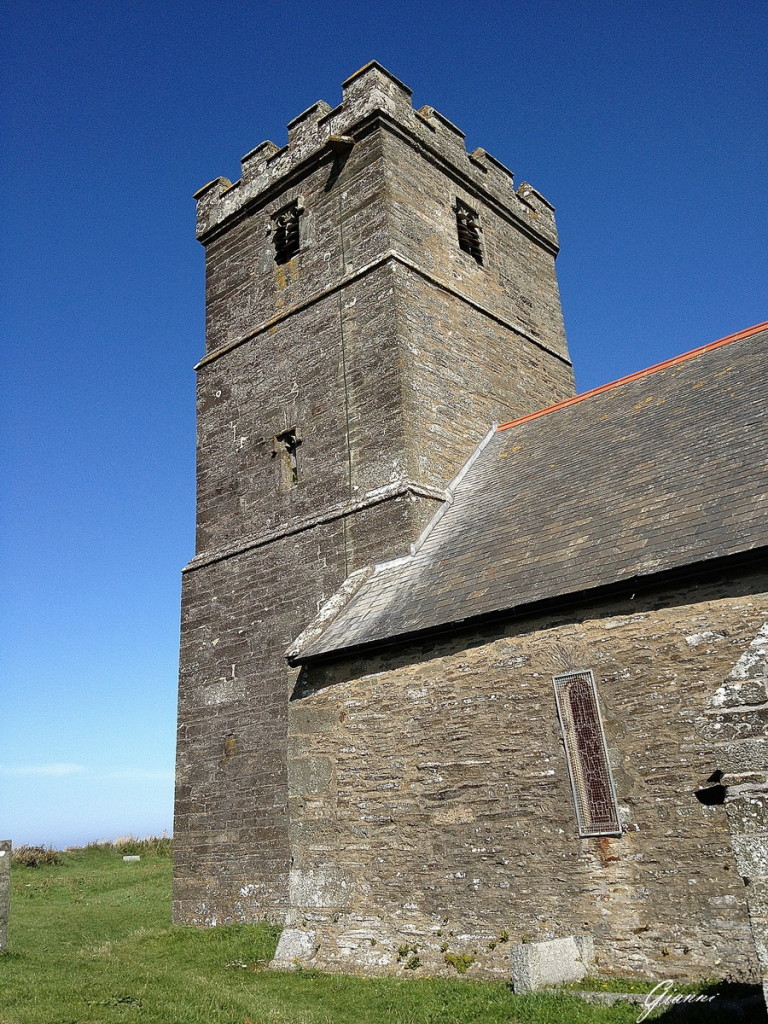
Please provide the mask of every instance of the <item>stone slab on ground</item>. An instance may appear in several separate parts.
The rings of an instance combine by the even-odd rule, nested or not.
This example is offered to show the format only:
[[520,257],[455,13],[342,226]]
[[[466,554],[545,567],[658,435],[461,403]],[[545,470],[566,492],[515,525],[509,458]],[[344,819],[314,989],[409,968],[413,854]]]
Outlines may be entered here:
[[535,991],[542,988],[582,980],[588,973],[588,965],[592,957],[592,938],[584,935],[518,945],[510,948],[510,963],[515,993]]
[[316,932],[299,929],[285,928],[282,932],[274,957],[269,966],[274,969],[294,969],[299,965],[304,965],[314,957],[316,950]]

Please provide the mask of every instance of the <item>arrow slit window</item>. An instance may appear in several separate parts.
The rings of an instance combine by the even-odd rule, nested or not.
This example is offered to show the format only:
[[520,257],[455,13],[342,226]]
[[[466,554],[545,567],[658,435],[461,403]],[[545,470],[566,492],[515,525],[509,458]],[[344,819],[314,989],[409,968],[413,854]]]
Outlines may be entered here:
[[298,448],[301,443],[301,439],[294,427],[275,436],[273,442],[273,448],[272,457],[277,461],[278,475],[278,491],[283,492],[290,490],[298,485],[299,481]]
[[579,835],[583,837],[621,834],[616,797],[600,714],[594,677],[589,669],[564,673],[553,677],[557,709],[564,741],[567,763],[576,811]]

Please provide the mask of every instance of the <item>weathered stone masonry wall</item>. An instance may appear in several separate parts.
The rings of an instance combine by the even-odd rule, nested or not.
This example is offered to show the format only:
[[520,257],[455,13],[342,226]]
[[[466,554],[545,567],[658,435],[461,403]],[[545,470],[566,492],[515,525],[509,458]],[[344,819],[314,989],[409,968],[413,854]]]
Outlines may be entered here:
[[[206,243],[206,351],[210,353],[241,339],[263,323],[337,284],[345,271],[363,268],[388,249],[388,222],[380,137],[373,134],[343,162],[343,170],[330,152],[298,178],[288,177],[249,208],[242,218]],[[271,230],[273,214],[289,203],[299,200],[303,209],[300,219],[301,256],[287,264],[275,264]],[[302,340],[308,345],[312,336],[305,335]]]
[[289,858],[286,779],[287,705],[298,673],[288,666],[283,651],[344,580],[348,563],[355,568],[402,546],[402,538],[417,533],[424,501],[406,495],[253,548],[234,557],[200,565],[185,574],[182,609],[182,637],[176,781],[174,919],[207,925],[266,916],[279,919],[286,907]]
[[404,329],[405,394],[404,403],[408,447],[415,476],[436,485],[438,480],[449,481],[464,462],[467,452],[466,439],[474,436],[478,441],[493,422],[502,422],[546,406],[573,394],[571,366],[553,358],[531,344],[517,344],[508,330],[457,297],[427,286],[409,267],[395,267],[396,298],[401,310],[398,318]]
[[[512,175],[507,178],[505,191],[487,192],[480,183],[454,173],[412,143],[408,135],[385,131],[382,136],[385,172],[390,200],[389,243],[392,250],[435,280],[445,284],[492,316],[497,316],[526,336],[569,362],[553,256],[559,251],[551,208],[547,210],[546,226],[538,214],[531,214],[534,229],[527,233],[516,219],[520,200],[512,188]],[[456,203],[459,199],[477,212],[481,229],[482,265],[456,245]],[[446,313],[441,317],[449,326],[453,314]],[[457,153],[453,153],[453,163],[462,166]]]
[[[388,301],[392,288],[391,272],[384,266],[348,287],[342,300],[335,295],[317,302],[299,322],[290,319],[222,358],[201,367],[199,374],[198,551],[211,551],[311,515],[340,502],[362,497],[367,491],[407,476],[407,466],[401,466],[404,448],[403,429],[398,412],[401,400],[401,370],[390,354],[397,347]],[[294,426],[299,432],[299,486],[281,493],[278,485],[278,465],[274,455],[274,435]],[[298,330],[308,331],[309,341],[303,342]]]
[[[696,727],[706,700],[753,638],[768,609],[764,577],[642,597],[453,639],[441,639],[344,665],[307,667],[290,709],[291,768],[292,926],[309,936],[310,962],[327,969],[393,972],[406,969],[452,974],[456,956],[470,959],[470,974],[509,975],[508,945],[576,934],[594,935],[597,972],[667,977],[756,976],[757,966],[746,912],[744,884],[736,868],[723,806],[704,806],[695,797],[717,766],[717,758]],[[556,715],[551,676],[567,667],[591,667],[596,675],[624,830],[620,838],[579,839]]]

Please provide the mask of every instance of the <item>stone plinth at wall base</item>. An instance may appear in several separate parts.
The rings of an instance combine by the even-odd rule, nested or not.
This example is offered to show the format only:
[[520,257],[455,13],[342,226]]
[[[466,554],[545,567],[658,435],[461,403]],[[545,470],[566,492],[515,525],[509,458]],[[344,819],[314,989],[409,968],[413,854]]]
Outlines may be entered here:
[[291,970],[301,966],[308,966],[313,959],[317,950],[316,937],[316,932],[301,929],[283,928],[274,957],[269,966],[273,969]]
[[10,891],[10,869],[12,845],[10,840],[0,841],[0,950],[7,948],[7,939]]
[[588,966],[593,954],[592,936],[579,935],[546,941],[521,944],[510,949],[510,966],[515,993],[521,993],[535,991],[544,987],[582,980],[588,973]]

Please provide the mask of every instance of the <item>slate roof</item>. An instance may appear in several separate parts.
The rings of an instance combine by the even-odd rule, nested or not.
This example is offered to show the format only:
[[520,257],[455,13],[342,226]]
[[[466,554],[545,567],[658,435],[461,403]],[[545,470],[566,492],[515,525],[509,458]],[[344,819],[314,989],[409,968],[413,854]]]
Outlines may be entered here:
[[758,548],[768,544],[766,366],[768,322],[496,429],[456,480],[452,502],[443,507],[411,556],[379,567],[322,627],[308,630],[289,654],[296,662],[438,628],[477,616],[514,610],[530,604]]

